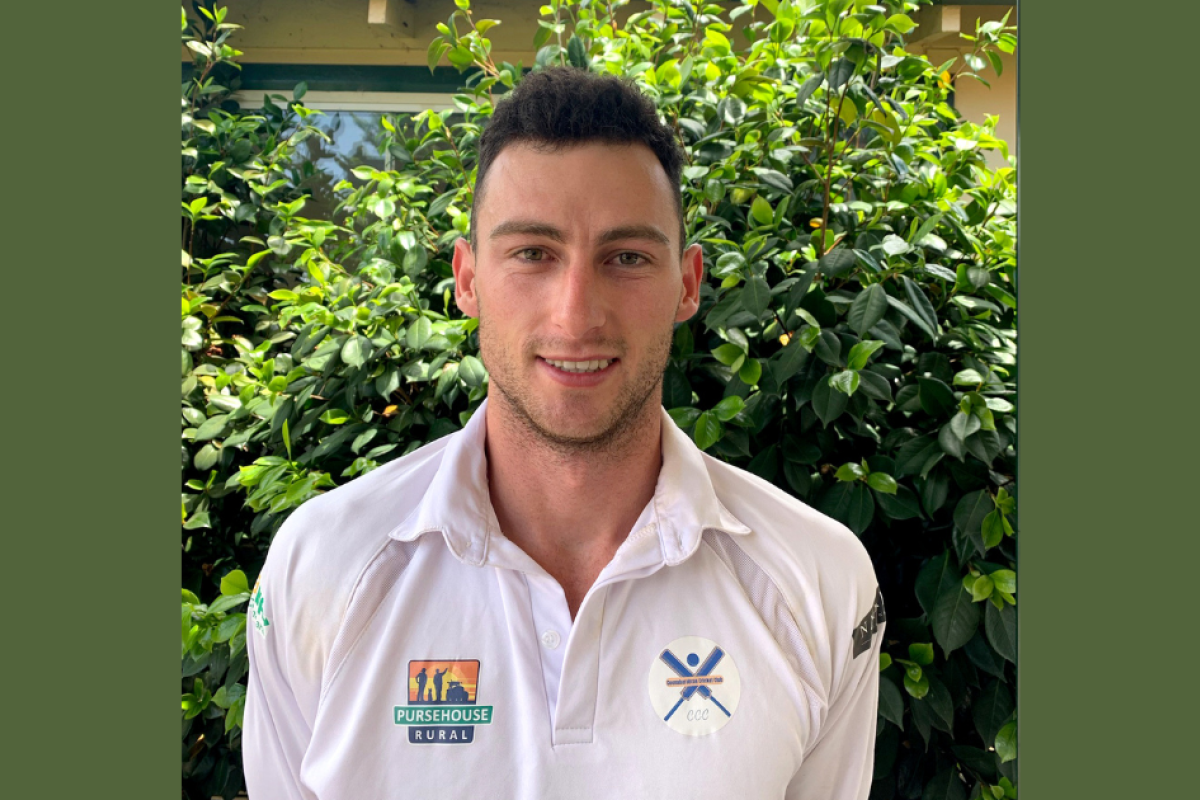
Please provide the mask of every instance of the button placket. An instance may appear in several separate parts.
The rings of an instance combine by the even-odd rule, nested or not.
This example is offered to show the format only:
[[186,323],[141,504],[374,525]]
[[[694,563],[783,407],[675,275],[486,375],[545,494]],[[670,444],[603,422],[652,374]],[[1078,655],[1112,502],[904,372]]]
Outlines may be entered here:
[[572,624],[565,597],[560,586],[549,576],[527,575],[533,626],[537,639],[534,645],[538,652],[546,694],[547,705],[552,724],[556,717],[556,709],[566,648],[562,645],[570,634]]
[[554,716],[553,745],[587,744],[592,742],[599,680],[599,662],[603,644],[602,637],[604,613],[608,590],[606,586],[593,590],[586,596],[577,613],[571,635],[564,649],[564,671],[570,670],[570,679],[560,690]]
[[[634,531],[583,599],[567,636],[558,652],[562,653],[560,676],[569,671],[569,679],[560,680],[553,716],[553,745],[579,745],[593,743],[600,674],[600,661],[604,646],[605,611],[610,588],[614,584],[643,577],[662,567],[655,526],[643,521]],[[650,503],[642,518],[647,519],[654,509]]]

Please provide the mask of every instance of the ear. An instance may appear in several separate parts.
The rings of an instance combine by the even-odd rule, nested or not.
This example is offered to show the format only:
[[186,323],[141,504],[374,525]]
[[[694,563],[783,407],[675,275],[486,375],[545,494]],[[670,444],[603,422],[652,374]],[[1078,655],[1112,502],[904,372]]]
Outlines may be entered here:
[[478,317],[478,299],[475,289],[475,257],[467,238],[460,237],[455,243],[455,247],[452,259],[452,265],[455,281],[456,302],[459,308],[469,317]]
[[699,292],[704,273],[703,252],[701,245],[693,244],[684,251],[682,259],[682,278],[683,290],[675,318],[675,322],[683,322],[692,317],[698,309],[699,303]]

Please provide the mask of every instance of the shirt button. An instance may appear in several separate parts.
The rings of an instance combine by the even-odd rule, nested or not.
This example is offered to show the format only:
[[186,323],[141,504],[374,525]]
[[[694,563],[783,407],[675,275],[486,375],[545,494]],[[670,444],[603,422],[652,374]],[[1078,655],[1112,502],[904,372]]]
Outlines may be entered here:
[[552,650],[557,648],[561,641],[561,637],[556,631],[548,630],[543,633],[540,638],[543,645],[548,649]]

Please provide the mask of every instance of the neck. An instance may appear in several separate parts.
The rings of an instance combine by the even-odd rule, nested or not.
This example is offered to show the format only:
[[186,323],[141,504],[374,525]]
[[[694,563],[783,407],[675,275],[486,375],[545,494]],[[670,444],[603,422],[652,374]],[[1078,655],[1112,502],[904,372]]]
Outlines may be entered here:
[[500,392],[493,392],[488,402],[486,447],[490,497],[503,533],[561,584],[572,618],[595,579],[612,558],[653,495],[661,465],[661,410],[653,397],[620,437],[601,450],[592,447],[575,450],[542,439],[504,400]]

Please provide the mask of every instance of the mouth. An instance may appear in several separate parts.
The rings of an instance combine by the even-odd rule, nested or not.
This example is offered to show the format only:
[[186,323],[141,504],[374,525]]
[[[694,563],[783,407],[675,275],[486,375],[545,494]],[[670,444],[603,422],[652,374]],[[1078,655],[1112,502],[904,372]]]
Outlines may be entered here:
[[572,374],[589,374],[598,373],[606,370],[620,360],[615,358],[602,358],[579,360],[552,359],[539,357],[540,360],[559,371]]
[[608,382],[621,365],[620,359],[603,357],[568,359],[537,357],[537,361],[547,377],[555,383],[571,390],[586,390],[598,387]]

